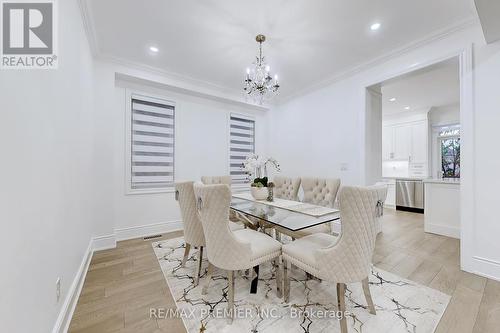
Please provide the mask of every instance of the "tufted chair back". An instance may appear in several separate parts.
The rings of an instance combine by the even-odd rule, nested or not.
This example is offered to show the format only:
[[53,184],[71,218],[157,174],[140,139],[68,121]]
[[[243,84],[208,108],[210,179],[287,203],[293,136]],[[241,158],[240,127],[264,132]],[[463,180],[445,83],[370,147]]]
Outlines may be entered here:
[[231,176],[202,176],[201,178],[201,182],[206,185],[215,184],[225,184],[231,186],[232,181]]
[[275,185],[274,190],[274,197],[279,198],[290,200],[298,200],[298,191],[300,186],[300,182],[301,182],[300,178],[295,178],[282,177],[278,176],[274,177],[273,181]]
[[376,215],[378,196],[377,189],[366,187],[343,187],[340,192],[340,210],[342,225],[342,232],[338,241],[333,245],[329,247],[317,250],[315,254],[320,273],[318,277],[326,280],[346,283],[359,282],[368,277],[370,273],[371,267],[372,257],[375,245],[376,233],[376,223],[375,219]]
[[180,207],[182,220],[183,220],[184,232],[185,241],[192,246],[205,246],[205,239],[201,222],[196,207],[196,202],[192,180],[187,182],[181,182],[175,183],[175,195]]
[[200,214],[206,242],[207,255],[209,262],[219,268],[227,270],[238,270],[242,267],[251,267],[251,247],[250,243],[241,241],[235,237],[229,226],[229,213],[231,197],[231,192],[228,186],[223,184],[209,185],[204,185],[200,183],[194,183],[194,189],[198,204],[198,210]]
[[337,195],[340,185],[340,179],[311,178],[301,178],[302,186],[304,194],[303,201],[304,202],[326,207],[334,207]]

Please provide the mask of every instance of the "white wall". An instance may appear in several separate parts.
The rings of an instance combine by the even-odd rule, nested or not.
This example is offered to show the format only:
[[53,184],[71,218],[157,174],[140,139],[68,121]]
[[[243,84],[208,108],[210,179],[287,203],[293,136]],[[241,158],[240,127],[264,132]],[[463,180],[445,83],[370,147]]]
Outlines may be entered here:
[[367,154],[365,168],[365,181],[369,184],[374,184],[380,181],[383,175],[382,148],[382,126],[381,126],[383,117],[381,84],[366,89],[366,108],[365,127],[367,131],[365,138],[365,145]]
[[[100,115],[95,112],[93,95],[94,73],[93,63],[85,35],[76,1],[59,1],[59,68],[55,70],[4,70],[0,72],[0,107],[2,118],[0,122],[0,150],[3,156],[0,165],[2,180],[0,195],[0,220],[3,228],[0,249],[2,268],[0,276],[1,293],[0,310],[0,331],[5,332],[50,332],[54,324],[88,247],[92,236],[109,233],[111,229],[111,198],[108,185],[104,185],[101,166],[108,162],[100,158],[106,155],[105,149],[96,139],[99,129]],[[56,278],[61,276],[62,292],[60,301],[56,302]]]
[[457,103],[457,105],[453,105],[438,107],[433,107],[429,112],[429,120],[430,126],[442,126],[447,125],[456,124],[460,123],[460,107]]
[[[363,119],[359,111],[365,108],[365,102],[364,88],[359,92],[355,81],[348,79],[299,98],[294,99],[272,110],[269,116],[269,152],[280,162],[283,175],[296,176],[312,176],[341,178],[342,183],[347,184],[359,183],[364,173],[364,166],[359,162],[364,152],[360,151],[365,138],[360,135],[363,131]],[[343,163],[347,170],[340,170]]]
[[[410,71],[462,54],[465,77],[462,84],[475,95],[462,95],[461,106],[464,111],[461,115],[463,145],[461,198],[462,240],[462,267],[467,270],[500,279],[500,244],[497,239],[500,232],[500,225],[495,211],[490,208],[500,205],[500,196],[495,194],[500,186],[500,179],[491,173],[500,168],[500,157],[490,153],[496,150],[495,141],[491,139],[500,120],[498,109],[500,96],[494,88],[500,86],[500,43],[486,45],[478,24],[406,51],[366,70],[305,95],[293,99],[273,110],[270,116],[270,151],[281,161],[283,170],[293,175],[314,174],[320,176],[340,176],[344,184],[362,184],[366,182],[365,167],[368,163],[365,141],[365,91],[366,87]],[[341,162],[348,162],[349,170],[345,172],[339,171]],[[474,57],[471,70],[468,62],[471,45]],[[468,83],[473,84],[473,89],[469,89]]]
[[163,82],[162,78],[143,71],[133,71],[116,64],[98,61],[98,76],[100,112],[106,120],[107,128],[100,137],[100,142],[106,142],[112,154],[112,161],[108,167],[112,172],[114,213],[113,222],[113,232],[118,240],[182,228],[178,205],[174,198],[174,193],[140,194],[126,194],[125,172],[126,146],[125,136],[126,132],[125,114],[127,90],[160,96],[176,103],[176,139],[175,162],[175,181],[199,180],[202,175],[229,175],[229,116],[232,112],[253,116],[256,121],[256,153],[266,154],[267,131],[266,124],[266,112],[264,108],[244,105],[219,98],[214,98],[175,88]]
[[[500,95],[497,90],[500,85],[500,43],[496,42],[485,47],[478,47],[475,56],[475,94],[474,98],[475,106],[475,146],[474,162],[475,166],[475,213],[473,221],[474,231],[467,230],[473,241],[472,253],[477,264],[477,269],[486,274],[500,279],[500,243],[497,238],[500,233],[500,225],[497,212],[494,208],[500,206],[500,197],[497,192],[500,187],[500,179],[494,176],[494,172],[500,169],[500,156],[490,153],[497,150],[495,137],[500,123]],[[462,227],[465,222],[462,218]],[[464,125],[462,120],[462,133]]]

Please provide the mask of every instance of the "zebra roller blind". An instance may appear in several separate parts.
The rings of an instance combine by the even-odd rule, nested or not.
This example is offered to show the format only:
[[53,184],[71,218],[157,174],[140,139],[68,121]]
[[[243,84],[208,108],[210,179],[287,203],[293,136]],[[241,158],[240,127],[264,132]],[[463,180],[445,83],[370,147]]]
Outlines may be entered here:
[[230,119],[230,176],[231,174],[233,184],[242,184],[248,182],[247,176],[242,168],[242,164],[248,156],[255,152],[255,121],[241,116],[231,114]]
[[175,107],[169,102],[142,96],[132,95],[131,130],[131,189],[160,189],[173,187],[174,181],[174,159]]

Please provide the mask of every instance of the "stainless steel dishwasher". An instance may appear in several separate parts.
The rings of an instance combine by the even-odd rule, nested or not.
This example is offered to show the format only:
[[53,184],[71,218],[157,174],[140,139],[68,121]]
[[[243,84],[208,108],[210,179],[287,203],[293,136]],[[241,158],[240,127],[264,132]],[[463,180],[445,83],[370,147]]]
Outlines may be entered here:
[[422,180],[396,179],[396,209],[420,213],[424,213],[424,185]]

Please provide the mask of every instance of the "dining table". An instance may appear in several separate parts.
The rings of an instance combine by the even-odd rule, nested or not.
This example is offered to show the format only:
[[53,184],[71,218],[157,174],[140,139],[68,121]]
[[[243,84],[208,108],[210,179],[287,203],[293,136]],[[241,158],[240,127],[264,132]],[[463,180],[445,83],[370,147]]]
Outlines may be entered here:
[[298,201],[276,198],[272,201],[254,199],[249,192],[233,193],[230,205],[231,210],[244,215],[249,216],[268,225],[280,227],[292,231],[298,231],[318,225],[340,220],[340,210],[333,208],[320,206]]
[[[238,192],[232,194],[230,209],[238,215],[242,219],[246,226],[258,230],[265,232],[273,227],[277,229],[283,228],[292,232],[298,231],[315,226],[340,220],[340,210],[333,208],[320,206],[293,200],[276,198],[272,201],[254,199],[250,192]],[[250,290],[251,293],[256,293],[259,273],[259,267],[254,267],[254,272]],[[280,234],[276,229],[276,235]]]

